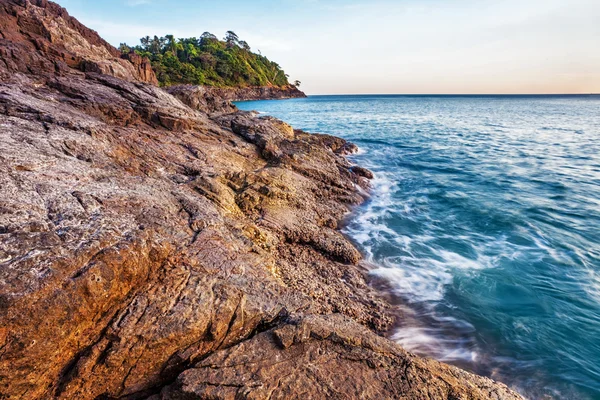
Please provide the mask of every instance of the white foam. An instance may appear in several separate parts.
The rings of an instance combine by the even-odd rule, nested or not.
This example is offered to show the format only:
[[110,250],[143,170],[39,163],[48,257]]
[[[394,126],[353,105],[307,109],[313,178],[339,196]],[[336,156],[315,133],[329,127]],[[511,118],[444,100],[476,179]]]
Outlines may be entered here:
[[357,146],[357,151],[352,155],[362,155],[366,154],[366,150],[365,150],[362,148]]
[[436,252],[443,260],[440,267],[452,268],[465,269],[483,269],[490,266],[490,258],[485,256],[479,255],[477,260],[472,260],[456,253],[445,250],[437,250]]
[[[475,328],[463,321],[458,321],[450,317],[438,317],[433,315],[434,307],[444,299],[446,289],[452,282],[457,271],[471,270],[476,271],[494,267],[502,256],[515,257],[514,251],[508,252],[509,246],[504,238],[492,240],[474,248],[474,256],[468,256],[440,247],[436,243],[440,238],[436,231],[427,227],[417,235],[407,235],[396,231],[387,225],[392,213],[400,214],[405,219],[422,223],[428,202],[427,196],[422,193],[417,193],[403,204],[396,204],[393,199],[401,183],[388,173],[375,171],[374,190],[369,201],[354,218],[352,222],[346,229],[346,233],[360,244],[368,262],[377,267],[369,273],[388,282],[394,294],[402,299],[417,313],[406,321],[406,325],[394,332],[392,338],[409,351],[447,361],[461,361],[474,362],[478,357],[478,353],[470,348],[473,344],[467,339]],[[385,253],[397,248],[397,254],[382,258],[379,254],[375,257],[374,250],[389,247]],[[467,236],[456,236],[451,239],[468,242],[473,246],[471,238]],[[431,326],[424,327],[425,319]]]
[[445,338],[440,330],[415,326],[399,328],[390,338],[402,346],[404,349],[417,354],[432,356],[439,360],[447,362],[458,361],[476,362],[479,353],[468,348],[461,340]]
[[376,173],[373,182],[375,189],[371,197],[369,202],[354,219],[352,224],[344,231],[355,240],[363,247],[369,247],[370,242],[376,240],[380,240],[385,236],[393,238],[398,234],[382,222],[385,218],[391,203],[391,196],[395,183],[387,177],[385,173]]
[[425,268],[402,268],[396,267],[380,268],[371,271],[370,274],[386,280],[391,284],[395,294],[410,302],[439,301],[443,299],[444,291],[444,286],[448,284],[452,281],[452,275],[445,271],[433,270]]

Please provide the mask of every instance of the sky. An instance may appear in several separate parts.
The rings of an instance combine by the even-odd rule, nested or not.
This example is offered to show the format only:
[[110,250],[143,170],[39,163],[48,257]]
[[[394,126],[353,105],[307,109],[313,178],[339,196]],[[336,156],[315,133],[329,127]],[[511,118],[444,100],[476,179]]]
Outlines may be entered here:
[[117,47],[120,43],[137,44],[142,36],[171,34],[180,37],[198,37],[207,30],[222,38],[227,30],[233,30],[256,51],[279,63],[293,80],[300,80],[304,91],[309,94],[449,94],[586,93],[600,93],[600,0],[289,0],[179,0],[55,0],[83,23],[99,32],[101,36]]

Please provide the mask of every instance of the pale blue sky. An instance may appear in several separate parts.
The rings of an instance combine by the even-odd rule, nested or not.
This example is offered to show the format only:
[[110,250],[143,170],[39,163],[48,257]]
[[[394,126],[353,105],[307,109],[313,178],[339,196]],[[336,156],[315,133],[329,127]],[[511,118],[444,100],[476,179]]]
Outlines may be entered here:
[[250,45],[281,65],[292,78],[302,80],[304,90],[310,94],[357,93],[583,93],[600,92],[600,0],[349,0],[232,0],[228,1],[106,0],[100,2],[85,0],[58,0],[59,4],[114,45],[124,42],[137,44],[141,36],[173,34],[177,37],[200,36],[205,30],[222,37],[227,30],[233,30]]

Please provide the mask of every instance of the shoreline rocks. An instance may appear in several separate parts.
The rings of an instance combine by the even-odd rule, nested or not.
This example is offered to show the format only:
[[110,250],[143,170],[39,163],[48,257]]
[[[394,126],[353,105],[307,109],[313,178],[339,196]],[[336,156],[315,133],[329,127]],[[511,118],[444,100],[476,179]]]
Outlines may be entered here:
[[[174,383],[162,389],[160,393],[149,398],[151,400],[197,399],[213,398],[222,399],[250,398],[265,399],[311,398],[318,399],[330,398],[349,399],[492,399],[515,398],[509,389],[486,378],[474,376],[451,366],[440,371],[434,361],[418,358],[404,351],[385,339],[375,336],[363,327],[338,315],[314,316],[292,319],[285,324],[264,332],[236,346],[215,353],[179,375]],[[465,386],[460,383],[467,379],[472,384]]]
[[[368,173],[351,165],[342,155],[353,147],[341,138],[301,132],[280,121],[233,110],[210,115],[200,107],[191,107],[178,98],[147,82],[152,78],[143,62],[122,59],[92,31],[79,24],[54,3],[40,0],[0,0],[0,327],[0,398],[12,399],[223,398],[313,397],[332,396],[517,399],[521,397],[500,384],[434,361],[417,358],[379,335],[393,323],[393,310],[364,279],[359,252],[336,228],[348,210],[364,201],[363,194],[368,187]],[[277,358],[289,376],[284,380],[272,363]],[[252,360],[252,365],[232,369],[239,360]],[[332,370],[341,372],[334,380]]]
[[238,101],[261,100],[289,99],[296,98],[304,98],[308,96],[304,93],[294,86],[290,85],[285,87],[267,86],[254,87],[232,88],[203,87],[208,94],[217,98],[232,102]]
[[177,85],[165,88],[166,91],[174,96],[193,109],[212,115],[220,112],[220,114],[233,112],[237,108],[231,103],[235,101],[263,100],[303,98],[307,96],[295,87],[291,86],[285,88],[271,87],[228,88],[220,88],[203,86],[185,85]]

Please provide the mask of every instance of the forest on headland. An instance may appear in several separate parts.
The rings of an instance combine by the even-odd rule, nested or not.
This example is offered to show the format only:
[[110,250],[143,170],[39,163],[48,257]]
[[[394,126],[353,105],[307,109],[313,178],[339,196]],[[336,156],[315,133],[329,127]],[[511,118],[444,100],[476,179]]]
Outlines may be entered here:
[[[133,51],[144,57],[149,58],[161,86],[169,86],[179,84],[187,84],[223,87],[272,86],[282,87],[290,85],[289,77],[277,63],[270,60],[259,52],[253,52],[247,42],[241,39],[232,31],[228,31],[225,37],[221,40],[211,33],[205,32],[198,38],[194,37],[177,39],[172,35],[145,37],[140,39],[140,45],[130,46],[125,43],[121,44],[119,49],[124,54]],[[292,85],[299,87],[301,81],[295,81]]]

